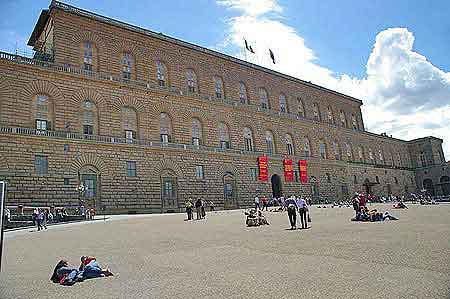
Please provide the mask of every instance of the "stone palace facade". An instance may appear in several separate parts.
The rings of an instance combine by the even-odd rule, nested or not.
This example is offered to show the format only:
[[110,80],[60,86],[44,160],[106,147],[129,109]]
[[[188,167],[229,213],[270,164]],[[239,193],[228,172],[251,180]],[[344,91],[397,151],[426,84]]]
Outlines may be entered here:
[[[50,206],[77,206],[81,198],[98,209],[113,213],[161,212],[179,211],[188,197],[200,197],[214,201],[217,208],[236,208],[250,205],[255,194],[278,195],[303,194],[319,199],[342,199],[356,191],[365,191],[380,195],[399,194],[424,189],[433,194],[448,194],[448,165],[445,161],[441,139],[430,137],[406,141],[365,131],[361,110],[362,101],[316,85],[192,44],[67,5],[53,0],[48,10],[43,10],[29,40],[35,51],[33,59],[0,52],[0,179],[7,180],[9,188],[7,205]],[[260,180],[258,159],[267,156],[268,180]],[[284,164],[287,159],[292,162],[292,181],[285,179]],[[299,160],[307,160],[307,173],[299,173]],[[307,175],[307,182],[300,178]]]

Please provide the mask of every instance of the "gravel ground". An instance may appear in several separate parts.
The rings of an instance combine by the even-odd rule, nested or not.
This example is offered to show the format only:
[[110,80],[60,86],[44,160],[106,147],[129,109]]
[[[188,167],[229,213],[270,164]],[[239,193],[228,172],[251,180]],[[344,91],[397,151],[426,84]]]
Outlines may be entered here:
[[[312,221],[310,229],[290,231],[286,213],[266,213],[271,226],[245,228],[243,211],[227,211],[208,215],[206,220],[185,222],[183,214],[133,217],[112,217],[106,221],[50,227],[47,231],[37,232],[33,229],[6,233],[2,271],[0,275],[0,298],[238,298],[438,298],[450,298],[450,205],[411,206],[408,210],[390,210],[401,220],[376,223],[357,223],[349,221],[354,212],[349,208],[311,208]],[[67,287],[51,283],[48,279],[58,259],[65,258],[77,266],[80,255],[96,255],[101,265],[110,267],[116,276],[89,280]],[[391,209],[389,205],[376,205],[381,210]]]

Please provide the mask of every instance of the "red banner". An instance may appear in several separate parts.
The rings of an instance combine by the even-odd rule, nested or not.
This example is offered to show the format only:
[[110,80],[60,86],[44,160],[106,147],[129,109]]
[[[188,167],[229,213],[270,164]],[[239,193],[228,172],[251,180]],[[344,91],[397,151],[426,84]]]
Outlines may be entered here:
[[267,181],[268,179],[268,157],[266,156],[261,156],[259,157],[258,157],[259,175],[259,180],[262,181]]
[[293,172],[293,168],[292,161],[291,159],[284,159],[283,161],[284,171],[285,181],[288,182],[292,182],[294,178]]
[[302,183],[306,183],[308,182],[307,167],[307,160],[299,160],[298,165],[299,163],[300,180]]

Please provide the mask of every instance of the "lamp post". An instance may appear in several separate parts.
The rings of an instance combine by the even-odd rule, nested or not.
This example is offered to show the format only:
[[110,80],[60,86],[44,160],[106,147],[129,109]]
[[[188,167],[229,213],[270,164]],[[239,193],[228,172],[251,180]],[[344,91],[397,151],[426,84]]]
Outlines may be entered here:
[[76,189],[78,193],[78,199],[79,211],[81,215],[81,209],[82,197],[87,190],[87,186],[86,186],[81,182],[77,185]]

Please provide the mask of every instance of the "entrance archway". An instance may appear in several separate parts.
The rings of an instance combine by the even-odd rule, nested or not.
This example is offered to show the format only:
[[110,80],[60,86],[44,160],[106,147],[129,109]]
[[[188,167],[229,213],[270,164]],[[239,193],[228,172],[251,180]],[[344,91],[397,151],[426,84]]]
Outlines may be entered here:
[[423,187],[426,191],[428,195],[433,196],[435,195],[434,187],[433,182],[431,179],[425,179],[423,182]]
[[276,174],[274,174],[271,178],[272,190],[273,196],[274,198],[278,198],[282,196],[282,185],[280,176],[279,176]]
[[86,165],[81,167],[78,173],[79,181],[80,185],[84,185],[84,190],[82,193],[82,198],[86,206],[90,208],[97,208],[100,203],[100,177],[99,172],[97,168],[91,165]]
[[235,178],[233,174],[229,172],[227,172],[223,177],[224,202],[224,209],[232,209],[238,207],[237,200],[236,187]]
[[446,196],[450,195],[450,177],[448,176],[442,176],[440,179],[441,186],[442,190],[444,196]]

